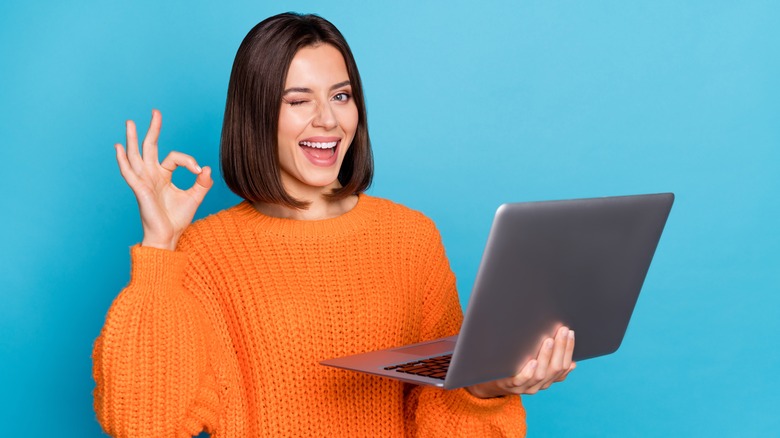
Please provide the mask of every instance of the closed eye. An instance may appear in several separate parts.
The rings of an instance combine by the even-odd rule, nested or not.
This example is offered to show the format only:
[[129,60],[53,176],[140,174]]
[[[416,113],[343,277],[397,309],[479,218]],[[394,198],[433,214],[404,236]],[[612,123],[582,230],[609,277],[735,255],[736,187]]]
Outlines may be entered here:
[[286,103],[291,106],[299,106],[307,102],[307,100],[285,100]]

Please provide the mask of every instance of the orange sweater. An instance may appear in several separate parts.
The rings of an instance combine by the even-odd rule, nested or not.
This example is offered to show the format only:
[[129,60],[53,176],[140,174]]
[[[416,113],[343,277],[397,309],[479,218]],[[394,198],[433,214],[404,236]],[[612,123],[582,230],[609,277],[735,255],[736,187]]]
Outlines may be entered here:
[[321,366],[319,360],[451,335],[458,331],[462,317],[452,274],[438,233],[432,222],[420,213],[382,199],[361,195],[355,209],[339,217],[320,221],[300,221],[263,216],[245,202],[189,226],[175,252],[137,246],[132,249],[131,280],[112,305],[94,349],[95,407],[100,422],[107,433],[120,437],[189,437],[207,429],[214,438],[249,437],[448,437],[525,436],[525,414],[518,397],[479,400],[462,389],[452,391],[409,385],[388,379]]

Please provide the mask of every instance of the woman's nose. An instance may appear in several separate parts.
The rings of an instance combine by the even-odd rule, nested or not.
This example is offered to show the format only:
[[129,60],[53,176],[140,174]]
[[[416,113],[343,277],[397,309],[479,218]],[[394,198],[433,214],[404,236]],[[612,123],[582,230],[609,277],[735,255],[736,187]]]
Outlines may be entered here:
[[335,128],[337,125],[337,119],[332,107],[327,103],[322,104],[318,104],[317,109],[312,122],[313,126],[322,127],[329,130]]

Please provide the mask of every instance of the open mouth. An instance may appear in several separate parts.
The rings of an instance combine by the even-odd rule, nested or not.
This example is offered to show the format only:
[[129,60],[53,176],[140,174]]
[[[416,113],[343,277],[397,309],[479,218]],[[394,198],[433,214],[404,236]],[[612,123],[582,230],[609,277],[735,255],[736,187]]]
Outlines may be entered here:
[[316,159],[317,160],[327,160],[331,158],[335,155],[337,146],[339,142],[337,141],[322,142],[304,141],[300,141],[299,145],[307,155]]

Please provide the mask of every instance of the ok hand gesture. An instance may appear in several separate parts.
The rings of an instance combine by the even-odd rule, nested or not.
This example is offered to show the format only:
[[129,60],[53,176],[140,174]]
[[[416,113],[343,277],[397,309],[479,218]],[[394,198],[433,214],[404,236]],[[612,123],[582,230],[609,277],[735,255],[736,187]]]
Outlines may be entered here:
[[[153,109],[151,122],[142,145],[142,156],[139,150],[136,127],[133,121],[126,121],[126,132],[127,150],[120,144],[115,145],[117,160],[122,176],[135,194],[139,207],[144,233],[142,245],[171,250],[175,249],[178,239],[191,222],[198,207],[213,184],[210,167],[201,168],[193,157],[179,152],[170,152],[162,162],[158,162],[158,148],[157,144],[161,128],[162,118],[159,111]],[[188,190],[181,190],[174,185],[171,180],[174,170],[181,165],[197,175],[195,183]]]

